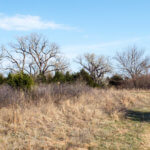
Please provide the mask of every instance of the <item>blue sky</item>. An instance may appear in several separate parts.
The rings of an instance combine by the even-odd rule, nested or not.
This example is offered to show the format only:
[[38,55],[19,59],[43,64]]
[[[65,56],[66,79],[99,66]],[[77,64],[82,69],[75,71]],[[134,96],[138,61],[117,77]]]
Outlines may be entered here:
[[73,0],[29,0],[0,0],[0,44],[5,44],[9,42],[13,41],[16,36],[27,35],[33,32],[41,33],[48,37],[51,42],[55,42],[59,45],[62,52],[68,57],[72,60],[78,55],[88,52],[93,52],[99,55],[105,55],[113,57],[116,51],[120,51],[131,45],[136,44],[140,48],[145,49],[147,54],[150,54],[150,0]]

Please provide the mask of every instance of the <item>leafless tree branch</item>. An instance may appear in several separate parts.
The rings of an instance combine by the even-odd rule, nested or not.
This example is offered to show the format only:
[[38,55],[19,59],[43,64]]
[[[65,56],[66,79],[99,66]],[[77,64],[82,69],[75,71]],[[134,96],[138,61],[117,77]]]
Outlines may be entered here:
[[85,54],[85,55],[81,57],[81,56],[77,58],[76,62],[82,66],[83,68],[84,69],[89,72],[89,73],[95,82],[99,83],[99,81],[103,79],[104,75],[109,72],[111,72],[111,68],[112,69],[108,60],[108,59],[102,56],[97,56],[94,54],[90,54],[89,53]]
[[143,74],[147,73],[149,68],[150,68],[150,62],[148,57],[145,57],[144,52],[143,50],[137,50],[139,49],[135,46],[134,46],[132,47],[131,47],[127,50],[121,53],[117,53],[115,57],[115,58],[118,63],[118,67],[124,76],[128,77],[133,79],[142,75]]
[[7,69],[21,71],[34,75],[41,74],[45,74],[48,72],[58,70],[62,70],[67,68],[67,64],[61,58],[61,62],[60,59],[58,59],[60,56],[59,48],[57,44],[53,43],[51,43],[41,35],[37,34],[32,34],[28,36],[19,37],[17,38],[17,42],[9,45],[9,52],[8,50],[4,50],[6,51],[6,57],[9,61],[10,63],[16,65],[11,67],[14,69],[10,69],[10,67],[7,67]]

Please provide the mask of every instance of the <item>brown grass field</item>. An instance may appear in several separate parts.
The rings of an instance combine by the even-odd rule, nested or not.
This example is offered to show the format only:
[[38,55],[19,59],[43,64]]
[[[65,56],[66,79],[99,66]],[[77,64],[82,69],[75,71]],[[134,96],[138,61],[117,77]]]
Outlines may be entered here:
[[[42,86],[35,88],[27,97],[27,93],[15,91],[7,87],[3,86],[0,91],[1,96],[0,121],[0,150],[135,150],[146,150],[150,149],[150,91],[138,90],[126,90],[104,89],[106,90],[98,89],[91,89],[83,87],[81,91],[75,85],[68,87],[66,93],[63,86],[57,89],[47,86]],[[13,103],[9,101],[15,101]]]

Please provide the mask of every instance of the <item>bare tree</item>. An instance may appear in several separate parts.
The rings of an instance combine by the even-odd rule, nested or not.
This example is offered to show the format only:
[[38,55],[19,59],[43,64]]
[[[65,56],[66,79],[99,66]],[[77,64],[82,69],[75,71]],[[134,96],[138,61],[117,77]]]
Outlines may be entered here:
[[3,67],[2,66],[4,65],[2,65],[4,58],[4,53],[3,46],[1,47],[0,56],[0,67],[2,71]]
[[111,72],[111,68],[112,69],[109,62],[107,58],[102,56],[96,56],[96,55],[92,53],[93,54],[86,53],[88,54],[86,54],[82,56],[78,57],[76,62],[80,64],[83,68],[84,69],[88,72],[96,83],[100,83],[100,82],[103,78],[105,74]]
[[[24,73],[25,68],[26,58],[26,54],[23,48],[24,47],[17,47],[17,45],[9,44],[10,48],[9,52],[5,47],[2,47],[2,49],[5,53],[5,55],[4,55],[6,59],[7,63],[7,66],[5,68],[6,70],[10,70],[12,72],[19,72],[23,71]],[[8,63],[9,60],[10,63]]]
[[4,57],[4,53],[3,46],[1,47],[0,56],[0,63],[2,61]]
[[46,73],[58,70],[63,70],[67,68],[69,66],[68,65],[60,56],[59,48],[56,43],[51,43],[46,39],[42,36],[38,34],[32,34],[30,35],[17,38],[17,42],[14,44],[10,44],[9,51],[6,49],[5,48],[6,54],[6,58],[15,66],[9,66],[5,69],[8,69],[14,71],[21,71],[26,72],[33,75],[41,74],[45,75]]
[[117,53],[115,57],[115,59],[116,59],[118,63],[118,67],[121,71],[124,76],[130,78],[134,79],[148,72],[148,70],[150,67],[150,63],[149,58],[144,55],[144,50],[137,50],[139,49],[135,46],[129,48],[127,48],[129,49],[121,53]]

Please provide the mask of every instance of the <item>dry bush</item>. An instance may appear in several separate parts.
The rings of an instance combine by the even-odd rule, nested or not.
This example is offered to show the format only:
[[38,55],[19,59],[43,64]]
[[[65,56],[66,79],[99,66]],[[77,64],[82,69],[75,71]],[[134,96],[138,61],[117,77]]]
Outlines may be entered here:
[[121,86],[122,88],[131,89],[150,89],[150,75],[143,75],[138,77],[137,77],[134,79],[128,79],[124,80],[124,81]]
[[136,83],[136,87],[142,89],[150,89],[150,75],[144,75],[138,78],[137,79]]
[[42,101],[43,102],[51,101],[57,103],[64,100],[72,98],[72,99],[76,99],[76,97],[78,97],[82,94],[88,92],[90,92],[92,88],[91,88],[87,86],[83,83],[76,83],[74,84],[43,84],[33,87],[31,91],[27,91],[19,90],[13,88],[8,85],[1,85],[0,88],[0,106],[7,106],[11,104],[13,104],[13,105],[22,103],[27,102],[33,102],[37,104],[38,103]]
[[35,88],[31,91],[30,96],[30,98],[34,100],[35,101],[41,99],[45,101],[49,101],[50,99],[54,102],[56,102],[56,103],[61,101],[64,100],[71,98],[72,98],[72,99],[77,97],[84,93],[91,91],[92,88],[89,87],[83,83],[79,83],[69,84],[65,83],[67,84],[42,84],[38,86],[34,87]]
[[1,85],[0,88],[0,107],[2,107],[10,105],[18,104],[20,102],[25,100],[24,93],[24,92],[17,90],[16,90],[11,87],[7,85]]

